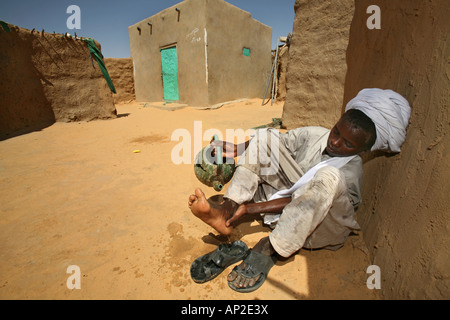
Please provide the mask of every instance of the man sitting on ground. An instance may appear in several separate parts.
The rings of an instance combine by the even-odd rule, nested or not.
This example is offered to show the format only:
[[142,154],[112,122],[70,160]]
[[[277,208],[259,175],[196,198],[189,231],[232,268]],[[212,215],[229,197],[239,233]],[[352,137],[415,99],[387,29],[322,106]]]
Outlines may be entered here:
[[354,211],[361,202],[362,158],[357,155],[366,150],[382,150],[392,152],[400,152],[400,147],[405,139],[410,113],[409,103],[400,95],[390,90],[372,89],[364,89],[347,104],[346,111],[331,130],[320,127],[307,127],[291,130],[284,134],[274,129],[257,130],[255,136],[241,148],[233,144],[213,141],[212,146],[221,146],[224,150],[224,157],[235,157],[241,155],[232,180],[224,197],[224,201],[220,206],[209,203],[203,192],[198,188],[189,198],[188,204],[193,214],[222,234],[229,235],[240,218],[245,215],[254,214],[264,215],[264,220],[274,228],[270,235],[260,240],[245,258],[242,264],[234,268],[227,278],[230,287],[236,291],[247,292],[255,290],[261,286],[278,256],[288,257],[302,248],[325,248],[336,250],[341,247],[352,230],[358,230],[359,226],[354,218]]

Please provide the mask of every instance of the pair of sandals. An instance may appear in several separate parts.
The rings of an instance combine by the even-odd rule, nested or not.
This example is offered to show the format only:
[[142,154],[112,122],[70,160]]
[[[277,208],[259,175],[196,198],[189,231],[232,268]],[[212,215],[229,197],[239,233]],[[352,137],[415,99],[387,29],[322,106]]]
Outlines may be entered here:
[[272,256],[268,256],[248,249],[247,245],[243,242],[238,240],[228,244],[221,244],[213,251],[200,257],[193,262],[190,269],[191,277],[195,283],[204,283],[213,279],[223,272],[229,266],[243,260],[245,264],[245,269],[235,265],[233,271],[239,275],[235,279],[240,279],[239,274],[246,279],[253,279],[259,276],[258,280],[251,286],[243,288],[237,285],[236,280],[228,282],[229,287],[237,292],[246,293],[255,291],[263,284],[267,277],[268,272],[276,262],[276,258]]

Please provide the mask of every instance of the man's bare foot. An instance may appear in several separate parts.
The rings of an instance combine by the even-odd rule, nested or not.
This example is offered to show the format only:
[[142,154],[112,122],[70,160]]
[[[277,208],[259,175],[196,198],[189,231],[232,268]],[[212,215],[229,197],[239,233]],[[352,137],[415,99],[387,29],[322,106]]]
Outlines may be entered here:
[[230,200],[226,200],[220,205],[214,205],[207,200],[203,192],[198,188],[195,190],[195,194],[190,195],[188,205],[193,214],[200,219],[215,229],[215,230],[224,235],[229,235],[234,228],[231,226],[226,227],[226,222],[233,214],[237,207],[237,204]]

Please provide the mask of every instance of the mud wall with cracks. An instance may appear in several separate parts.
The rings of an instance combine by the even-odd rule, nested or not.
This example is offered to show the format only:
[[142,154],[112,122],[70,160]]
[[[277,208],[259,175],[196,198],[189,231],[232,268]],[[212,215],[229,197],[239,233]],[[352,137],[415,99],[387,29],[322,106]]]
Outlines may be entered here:
[[[364,158],[363,201],[357,212],[357,218],[362,228],[365,242],[372,258],[372,263],[381,267],[381,292],[384,297],[390,299],[446,299],[450,298],[448,265],[449,239],[449,206],[449,140],[450,54],[449,50],[450,24],[448,17],[450,2],[444,0],[412,1],[365,0],[328,2],[296,0],[295,7],[296,12],[287,71],[287,93],[283,116],[283,126],[290,129],[300,126],[317,125],[331,128],[342,113],[347,102],[362,89],[374,87],[395,90],[407,98],[413,108],[407,138],[401,153],[396,155],[372,154]],[[367,8],[372,5],[380,7],[381,29],[368,29],[367,20],[372,15],[367,13]]]
[[[396,90],[411,103],[412,112],[406,140],[401,153],[393,156],[378,156],[364,163],[363,202],[357,213],[358,219],[362,227],[365,241],[376,265],[381,267],[381,291],[386,299],[450,299],[448,263],[449,259],[449,177],[449,123],[450,71],[449,64],[450,22],[448,18],[450,3],[446,0],[419,1],[357,0],[355,4],[355,13],[351,26],[347,57],[347,70],[343,106],[363,88],[374,87]],[[381,13],[381,29],[367,29],[366,22],[369,16],[366,11],[370,5],[378,5]]]
[[105,58],[104,61],[107,68],[109,74],[114,85],[116,90],[116,94],[113,94],[114,102],[115,104],[122,103],[130,102],[135,100],[134,77],[134,71],[133,62],[131,58]]
[[340,109],[343,99],[346,68],[346,51],[348,43],[350,26],[353,16],[354,0],[338,0],[334,1],[322,0],[313,1],[301,0],[295,0],[295,18],[293,28],[293,32],[289,49],[289,58],[286,76],[286,96],[282,119],[283,127],[290,129],[302,126],[310,126],[315,125],[332,128],[341,115]]
[[87,121],[97,119],[104,119],[115,118],[116,114],[112,94],[95,60],[91,58],[89,50],[85,42],[56,34],[24,29],[9,24],[10,33],[0,27],[0,71],[2,76],[0,80],[0,134],[8,135],[19,130],[39,130],[57,121]]

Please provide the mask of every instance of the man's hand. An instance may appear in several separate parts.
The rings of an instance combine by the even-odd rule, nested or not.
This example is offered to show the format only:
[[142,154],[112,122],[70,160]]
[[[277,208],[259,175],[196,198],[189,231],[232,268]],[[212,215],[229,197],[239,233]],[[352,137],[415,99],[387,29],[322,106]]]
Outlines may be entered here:
[[241,155],[247,148],[250,142],[250,140],[245,142],[238,145],[235,144],[230,142],[225,142],[220,140],[216,140],[212,139],[210,143],[212,150],[211,155],[215,156],[217,146],[218,147],[222,147],[222,152],[223,158],[234,158]]
[[212,139],[210,143],[211,147],[211,152],[212,156],[216,156],[216,148],[221,146],[222,150],[222,157],[225,158],[234,158],[237,156],[236,153],[237,146],[234,143],[226,142],[220,140],[216,140]]
[[226,226],[229,227],[230,227],[232,223],[238,220],[244,215],[248,213],[247,206],[246,204],[241,204],[230,219],[226,221]]

